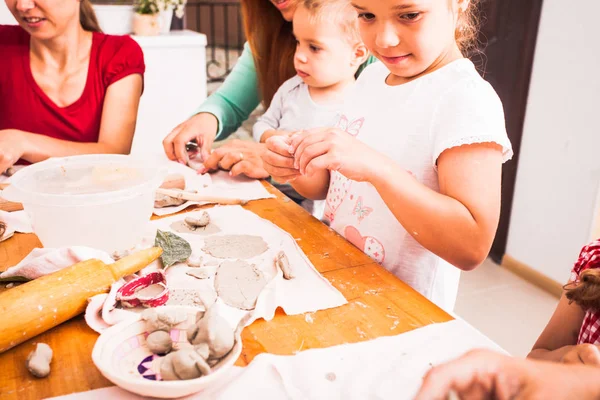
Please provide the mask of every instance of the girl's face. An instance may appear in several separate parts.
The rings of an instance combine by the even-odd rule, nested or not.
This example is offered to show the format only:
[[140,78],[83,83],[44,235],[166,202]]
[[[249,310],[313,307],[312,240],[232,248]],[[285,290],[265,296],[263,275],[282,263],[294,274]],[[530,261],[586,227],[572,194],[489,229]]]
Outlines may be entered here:
[[359,15],[359,26],[363,41],[372,54],[382,61],[391,72],[389,83],[402,83],[434,70],[461,56],[455,40],[455,30],[459,8],[468,6],[468,0],[351,0]]
[[21,27],[27,31],[34,38],[44,40],[51,39],[61,34],[70,26],[79,24],[79,10],[80,4],[78,0],[5,0],[9,9]]
[[273,5],[280,11],[283,17],[286,21],[291,22],[293,18],[297,5],[297,0],[270,0]]

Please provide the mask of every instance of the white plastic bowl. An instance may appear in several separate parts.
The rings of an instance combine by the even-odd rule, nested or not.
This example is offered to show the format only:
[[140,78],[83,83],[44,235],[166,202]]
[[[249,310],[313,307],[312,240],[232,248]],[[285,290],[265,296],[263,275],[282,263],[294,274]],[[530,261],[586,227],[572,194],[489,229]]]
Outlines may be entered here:
[[34,231],[45,247],[86,246],[106,251],[110,253],[134,247],[142,240],[152,214],[155,192],[166,175],[166,171],[132,156],[118,155],[85,155],[62,158],[54,158],[23,168],[11,177],[11,183],[1,194],[8,200],[22,203],[33,224]]
[[[104,331],[97,340],[92,353],[92,360],[103,376],[119,387],[139,395],[157,398],[174,398],[187,396],[191,394],[209,390],[222,384],[229,376],[228,372],[242,353],[241,331],[245,321],[241,322],[235,333],[235,343],[233,348],[213,370],[211,374],[196,379],[176,381],[167,381],[155,380],[156,376],[155,370],[160,367],[160,356],[153,355],[146,346],[146,338],[145,323],[139,315],[131,319],[124,321]],[[188,320],[174,327],[169,333],[175,342],[187,342],[186,329],[195,322],[198,308],[179,306],[166,306],[159,309],[173,308],[186,310],[188,314]]]

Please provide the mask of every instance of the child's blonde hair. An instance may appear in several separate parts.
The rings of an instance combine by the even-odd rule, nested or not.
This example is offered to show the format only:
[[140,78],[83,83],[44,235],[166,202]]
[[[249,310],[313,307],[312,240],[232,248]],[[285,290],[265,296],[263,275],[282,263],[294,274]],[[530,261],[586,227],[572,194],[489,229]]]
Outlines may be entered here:
[[303,7],[308,11],[311,23],[320,22],[325,22],[337,24],[342,30],[348,40],[352,44],[362,43],[358,25],[358,18],[356,10],[352,6],[349,0],[300,0],[297,5]]
[[[479,12],[478,8],[480,0],[470,0],[470,3],[465,11],[459,13],[455,34],[455,39],[462,53],[466,53],[477,47],[479,27]],[[449,0],[450,3],[453,0]]]

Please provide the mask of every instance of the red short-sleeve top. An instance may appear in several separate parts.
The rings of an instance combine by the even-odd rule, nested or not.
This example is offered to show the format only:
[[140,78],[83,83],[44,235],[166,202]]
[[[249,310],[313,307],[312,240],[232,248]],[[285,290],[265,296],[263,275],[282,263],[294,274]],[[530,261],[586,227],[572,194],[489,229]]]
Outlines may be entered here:
[[130,36],[115,36],[94,32],[86,83],[81,97],[73,103],[65,107],[59,107],[45,94],[35,81],[30,68],[30,35],[20,27],[0,25],[0,129],[16,129],[60,139],[78,142],[98,142],[103,103],[108,87],[113,83],[132,74],[144,75],[145,69],[143,53],[139,45]]

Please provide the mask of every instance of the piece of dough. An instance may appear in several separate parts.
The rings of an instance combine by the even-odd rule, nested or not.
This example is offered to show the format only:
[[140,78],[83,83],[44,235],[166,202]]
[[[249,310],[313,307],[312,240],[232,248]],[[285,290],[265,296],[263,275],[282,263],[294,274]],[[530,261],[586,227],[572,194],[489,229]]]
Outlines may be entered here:
[[165,331],[156,331],[151,333],[150,333],[146,339],[146,343],[150,351],[155,354],[165,354],[171,351],[173,346],[173,342],[171,338],[169,333]]
[[187,320],[187,313],[183,310],[175,310],[171,309],[167,311],[162,310],[158,311],[154,308],[150,308],[143,311],[140,317],[145,321],[146,331],[150,333],[157,331],[168,331],[176,325]]
[[196,324],[194,329],[188,329],[188,339],[193,345],[197,346],[205,342],[208,346],[210,351],[209,359],[220,359],[230,352],[234,345],[235,339],[233,330],[224,318],[217,314],[213,307],[207,311],[204,315]]
[[221,264],[217,270],[215,277],[215,289],[218,296],[228,305],[245,310],[254,310],[258,297],[268,282],[263,273],[254,266],[242,260],[235,261],[226,261]]
[[35,350],[31,352],[27,358],[26,364],[27,368],[32,375],[39,378],[43,378],[49,375],[50,371],[50,364],[52,359],[53,353],[51,348],[47,344],[43,343],[38,343]]
[[225,259],[229,258],[234,259],[250,259],[264,253],[268,249],[268,245],[262,237],[249,235],[224,235],[222,236],[215,236],[207,237],[204,244],[203,251],[217,258]]

